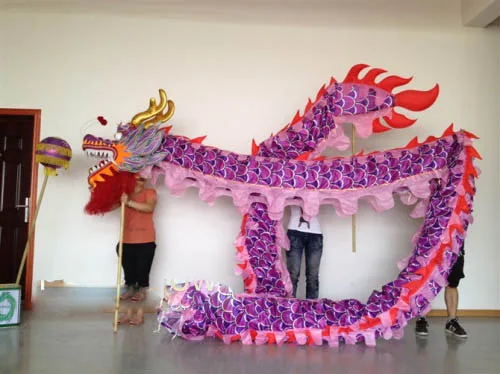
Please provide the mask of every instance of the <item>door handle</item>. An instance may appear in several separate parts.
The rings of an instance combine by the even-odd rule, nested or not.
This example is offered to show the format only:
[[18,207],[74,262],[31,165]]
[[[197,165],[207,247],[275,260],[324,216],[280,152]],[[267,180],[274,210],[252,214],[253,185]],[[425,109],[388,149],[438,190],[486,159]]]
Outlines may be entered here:
[[24,220],[25,223],[28,223],[29,217],[30,197],[26,197],[25,200],[25,205],[16,205],[16,208],[23,208],[25,209]]

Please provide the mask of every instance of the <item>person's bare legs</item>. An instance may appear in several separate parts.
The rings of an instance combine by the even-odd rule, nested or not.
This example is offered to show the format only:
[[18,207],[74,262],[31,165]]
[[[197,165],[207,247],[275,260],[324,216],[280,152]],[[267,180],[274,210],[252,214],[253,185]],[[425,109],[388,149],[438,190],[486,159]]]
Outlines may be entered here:
[[[444,297],[446,305],[448,318],[447,325],[445,326],[449,326],[449,322],[457,318],[458,302],[459,297],[458,294],[458,287],[453,287],[447,286],[445,289]],[[426,317],[421,317],[417,319],[415,330],[418,336],[428,336],[428,323]],[[467,335],[463,329],[458,331],[458,335]]]
[[447,286],[445,289],[445,301],[447,309],[448,320],[445,326],[445,331],[450,334],[454,335],[461,338],[467,338],[467,333],[463,328],[458,321],[457,317],[458,301],[459,300],[458,289],[457,287],[453,287]]
[[458,289],[455,287],[451,287],[447,286],[445,289],[445,301],[447,309],[448,319],[452,319],[456,318],[457,311],[458,305],[458,298],[459,300]]

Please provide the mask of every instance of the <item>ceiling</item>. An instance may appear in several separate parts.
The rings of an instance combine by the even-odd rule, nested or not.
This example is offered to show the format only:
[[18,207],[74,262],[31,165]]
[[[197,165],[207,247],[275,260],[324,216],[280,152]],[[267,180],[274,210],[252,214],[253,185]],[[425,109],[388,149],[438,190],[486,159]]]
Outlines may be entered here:
[[[353,18],[359,27],[379,25],[397,25],[439,27],[444,26],[461,26],[463,6],[467,7],[470,25],[484,27],[482,20],[476,24],[472,21],[479,7],[483,10],[491,3],[500,4],[500,0],[119,0],[0,0],[0,11],[31,11],[85,13],[105,13],[109,14],[151,16],[184,19],[243,21],[270,23],[283,23],[326,26],[353,25]],[[490,22],[500,15],[500,6],[497,15]]]

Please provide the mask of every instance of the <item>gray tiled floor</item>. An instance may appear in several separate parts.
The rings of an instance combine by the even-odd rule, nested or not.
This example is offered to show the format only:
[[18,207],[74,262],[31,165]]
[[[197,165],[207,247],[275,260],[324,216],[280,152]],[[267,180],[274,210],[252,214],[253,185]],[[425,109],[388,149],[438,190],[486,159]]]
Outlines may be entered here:
[[77,289],[49,289],[38,300],[36,311],[24,314],[21,327],[0,329],[0,374],[29,373],[43,374],[116,373],[291,373],[368,373],[372,374],[413,373],[469,373],[473,374],[500,373],[500,319],[462,319],[470,337],[465,341],[446,337],[443,328],[445,319],[430,319],[431,329],[429,337],[425,339],[415,338],[412,325],[408,327],[404,339],[397,341],[378,341],[376,349],[364,345],[344,346],[334,349],[326,347],[301,347],[293,345],[245,346],[239,343],[225,345],[219,341],[189,342],[179,338],[173,339],[164,331],[154,333],[157,326],[153,315],[148,315],[146,323],[139,327],[122,327],[116,335],[112,331],[113,314],[101,312],[102,308],[112,305],[113,290]]

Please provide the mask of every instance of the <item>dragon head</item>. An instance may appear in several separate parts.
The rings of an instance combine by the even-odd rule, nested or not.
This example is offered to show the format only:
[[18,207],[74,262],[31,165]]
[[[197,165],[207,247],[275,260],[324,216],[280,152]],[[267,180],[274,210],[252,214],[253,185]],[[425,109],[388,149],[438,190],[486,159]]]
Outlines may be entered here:
[[[82,147],[86,155],[101,160],[89,170],[88,183],[92,191],[99,184],[105,182],[120,172],[138,173],[145,167],[161,161],[166,155],[160,150],[163,140],[164,131],[159,125],[171,118],[175,109],[174,103],[167,99],[165,91],[160,89],[160,101],[157,105],[155,98],[151,98],[148,110],[135,114],[131,122],[119,125],[113,139],[105,139],[89,134],[84,136]],[[167,111],[163,112],[166,107]]]
[[112,210],[120,201],[120,196],[124,193],[131,194],[135,186],[137,173],[141,172],[144,168],[159,162],[165,157],[162,147],[165,131],[159,125],[172,117],[175,108],[173,102],[168,100],[164,91],[160,89],[160,101],[157,105],[155,98],[151,98],[149,107],[146,111],[136,114],[130,122],[119,125],[113,139],[105,139],[89,134],[84,136],[82,148],[87,155],[101,160],[97,164],[89,169],[88,183],[91,191],[90,199],[85,208],[86,214],[103,214]]

